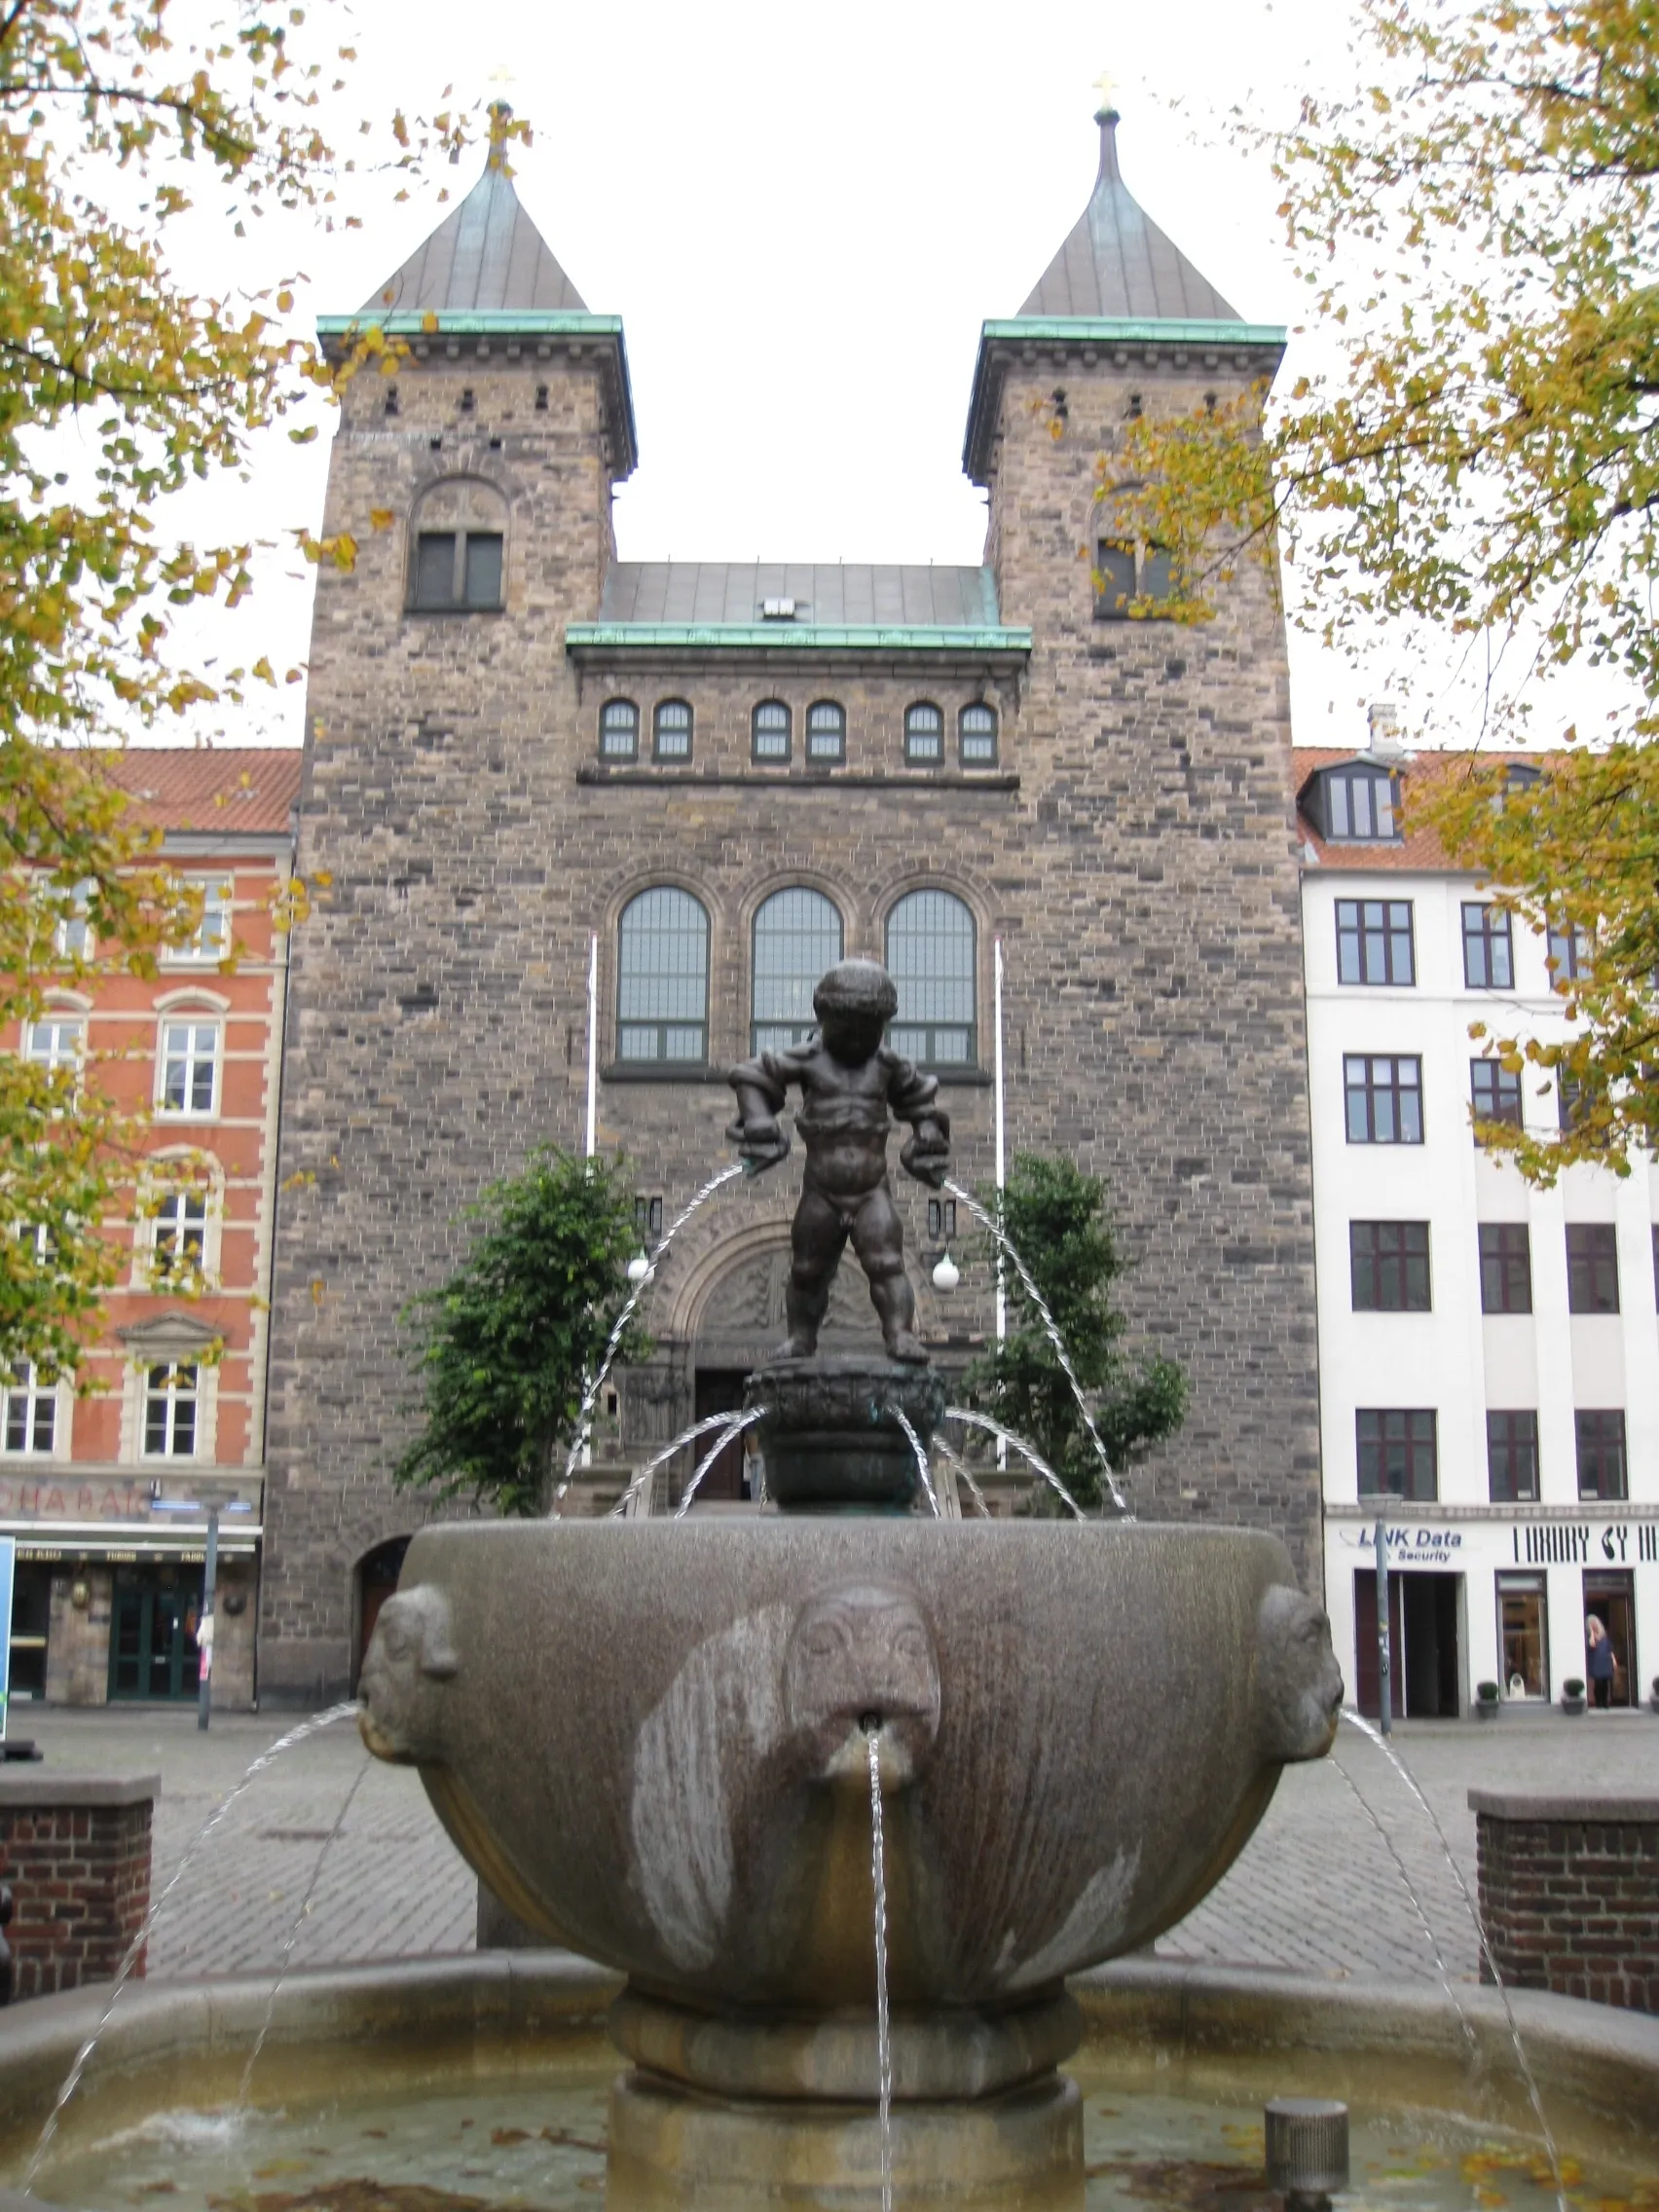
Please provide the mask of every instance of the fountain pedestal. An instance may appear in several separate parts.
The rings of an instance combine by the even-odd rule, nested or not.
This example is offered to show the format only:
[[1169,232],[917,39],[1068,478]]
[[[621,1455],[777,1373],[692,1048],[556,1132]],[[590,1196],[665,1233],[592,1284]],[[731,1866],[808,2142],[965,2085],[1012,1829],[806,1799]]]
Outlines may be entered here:
[[800,1360],[777,1359],[755,1371],[746,1383],[745,1409],[765,1409],[757,1424],[769,1497],[783,1512],[907,1512],[926,1505],[914,1448],[897,1417],[903,1414],[925,1450],[943,1418],[946,1386],[931,1368],[869,1357],[820,1355]]

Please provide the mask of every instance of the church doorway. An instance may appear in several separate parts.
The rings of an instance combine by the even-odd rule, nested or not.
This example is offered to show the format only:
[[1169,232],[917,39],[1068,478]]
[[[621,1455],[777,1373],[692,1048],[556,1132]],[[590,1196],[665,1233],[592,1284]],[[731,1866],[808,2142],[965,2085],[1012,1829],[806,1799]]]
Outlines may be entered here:
[[[699,1365],[695,1379],[695,1419],[700,1420],[723,1413],[738,1414],[743,1408],[747,1369],[706,1368]],[[744,1437],[736,1437],[727,1442],[700,1484],[691,1511],[701,1504],[738,1501],[748,1494],[745,1467]],[[699,1440],[695,1456],[689,1457],[684,1479],[688,1480],[702,1453],[713,1440],[713,1433]]]
[[354,1691],[382,1605],[395,1591],[411,1538],[405,1535],[389,1539],[373,1548],[359,1561],[355,1572],[355,1607],[357,1630],[352,1677]]

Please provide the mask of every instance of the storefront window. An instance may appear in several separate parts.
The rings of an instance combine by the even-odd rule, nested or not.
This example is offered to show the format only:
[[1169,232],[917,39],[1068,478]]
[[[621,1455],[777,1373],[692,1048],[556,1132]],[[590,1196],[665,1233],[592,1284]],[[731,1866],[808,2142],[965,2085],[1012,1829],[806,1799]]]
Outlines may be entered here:
[[1503,1690],[1507,1697],[1547,1697],[1549,1680],[1544,1575],[1498,1574],[1497,1591],[1502,1655]]

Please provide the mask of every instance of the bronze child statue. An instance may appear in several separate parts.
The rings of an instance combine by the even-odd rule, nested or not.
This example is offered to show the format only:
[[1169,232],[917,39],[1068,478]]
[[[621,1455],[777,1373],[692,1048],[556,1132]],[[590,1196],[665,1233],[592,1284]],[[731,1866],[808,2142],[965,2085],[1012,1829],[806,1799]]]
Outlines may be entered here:
[[866,1275],[891,1359],[925,1365],[928,1352],[913,1333],[914,1298],[903,1266],[903,1230],[886,1175],[890,1113],[912,1125],[900,1159],[906,1173],[938,1190],[949,1162],[949,1117],[937,1104],[938,1083],[881,1042],[897,1007],[897,991],[885,969],[871,960],[840,962],[820,979],[812,1001],[821,1026],[802,1045],[764,1053],[730,1070],[739,1115],[728,1130],[750,1174],[758,1174],[786,1158],[790,1140],[777,1122],[792,1084],[803,1092],[794,1120],[806,1149],[803,1188],[792,1229],[793,1262],[787,1296],[789,1338],[782,1356],[802,1359],[814,1352],[836,1269],[849,1235]]

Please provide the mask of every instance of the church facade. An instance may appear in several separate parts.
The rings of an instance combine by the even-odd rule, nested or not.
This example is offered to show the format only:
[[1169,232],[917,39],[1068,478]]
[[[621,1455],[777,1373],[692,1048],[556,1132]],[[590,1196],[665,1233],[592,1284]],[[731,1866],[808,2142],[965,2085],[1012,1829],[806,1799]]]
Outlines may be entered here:
[[[1205,627],[1121,617],[1125,591],[1159,594],[1158,549],[1102,542],[1097,463],[1136,411],[1199,405],[1272,377],[1283,333],[1244,322],[1137,206],[1119,174],[1114,116],[1101,117],[1100,170],[1086,211],[1018,314],[983,325],[963,459],[990,504],[979,568],[621,563],[615,554],[610,491],[636,464],[636,436],[621,321],[589,313],[521,205],[498,153],[470,196],[357,315],[323,325],[332,346],[374,321],[409,346],[396,375],[358,374],[345,389],[323,528],[358,538],[356,565],[317,581],[297,867],[328,887],[292,947],[274,1307],[259,1686],[270,1699],[320,1701],[350,1686],[371,1592],[424,1509],[388,1479],[412,1417],[400,1309],[463,1249],[462,1205],[543,1140],[580,1146],[587,1105],[590,958],[597,946],[596,1137],[635,1162],[645,1239],[729,1157],[726,1066],[809,1021],[810,981],[843,952],[886,959],[902,994],[893,1042],[940,1078],[962,1182],[991,1181],[995,969],[1000,950],[1009,1151],[1063,1152],[1108,1179],[1134,1271],[1126,1285],[1135,1342],[1182,1360],[1193,1389],[1184,1431],[1127,1474],[1138,1513],[1272,1526],[1318,1587],[1319,1441],[1309,1121],[1286,657],[1281,619],[1263,576],[1246,565]],[[776,1337],[796,1157],[771,1177],[720,1191],[677,1238],[652,1294],[654,1360],[622,1386],[602,1444],[633,1459],[729,1394]],[[946,1296],[929,1274],[949,1222],[899,1177],[920,1329],[944,1360],[967,1360],[990,1328],[989,1272],[974,1264]],[[875,1343],[859,1277],[844,1272],[830,1330]]]

